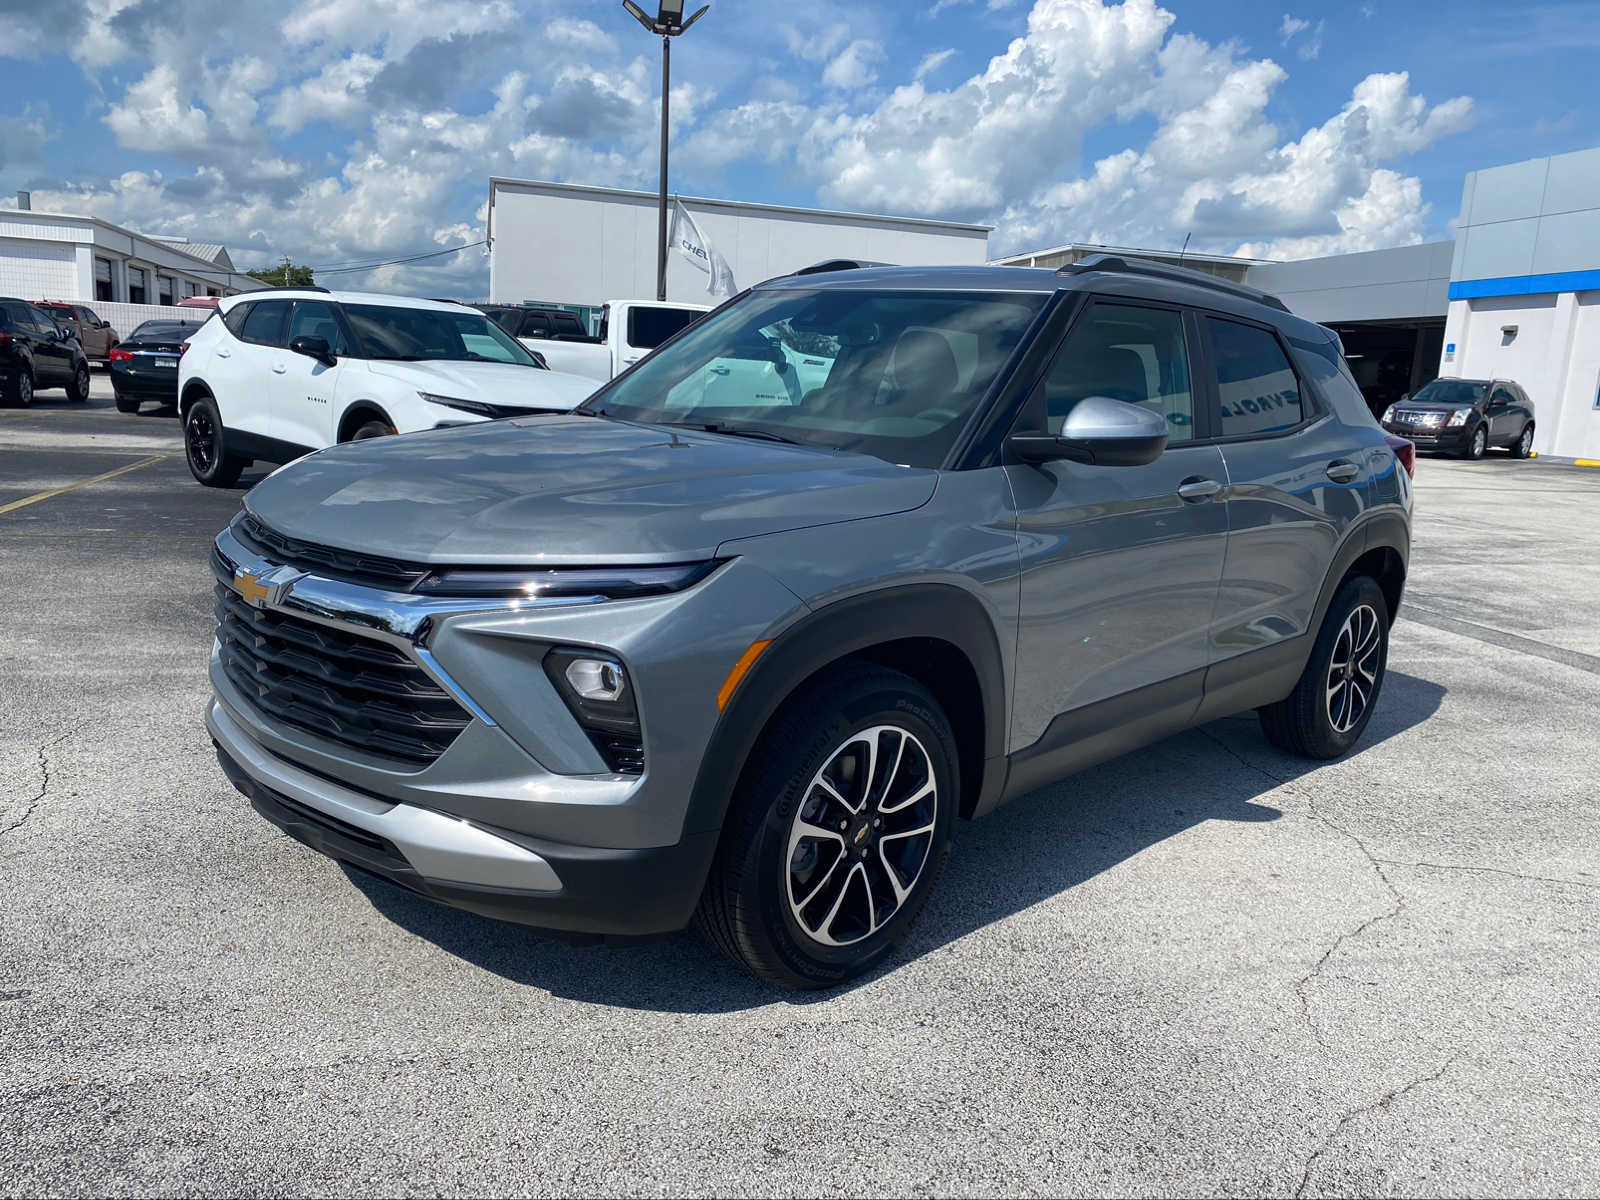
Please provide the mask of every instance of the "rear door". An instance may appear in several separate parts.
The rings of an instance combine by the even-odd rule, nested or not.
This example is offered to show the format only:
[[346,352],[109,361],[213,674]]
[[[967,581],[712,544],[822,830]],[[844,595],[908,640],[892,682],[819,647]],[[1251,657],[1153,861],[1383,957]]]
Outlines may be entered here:
[[1069,461],[1005,467],[1016,500],[1022,573],[1012,750],[1038,743],[1053,718],[1144,689],[1137,716],[1147,729],[1182,727],[1198,707],[1208,655],[1208,634],[1222,573],[1227,527],[1222,495],[1226,469],[1218,446],[1196,441],[1193,332],[1178,306],[1119,300],[1093,302],[1076,318],[1032,402],[1028,425],[1058,432],[1073,405],[1090,396],[1106,396],[1159,411],[1169,424],[1169,446],[1155,462],[1137,467],[1097,467]]
[[1207,313],[1197,318],[1206,365],[1207,413],[1226,463],[1227,554],[1212,635],[1213,685],[1265,667],[1265,659],[1242,661],[1251,652],[1281,649],[1286,660],[1295,656],[1289,643],[1308,633],[1322,584],[1344,532],[1361,511],[1374,465],[1369,447],[1357,445],[1295,366],[1279,332],[1269,325]]
[[237,339],[219,347],[217,353],[228,363],[225,386],[212,385],[225,428],[269,438],[279,437],[274,410],[279,399],[277,381],[285,371],[285,337],[291,302],[286,300],[253,301],[239,328]]

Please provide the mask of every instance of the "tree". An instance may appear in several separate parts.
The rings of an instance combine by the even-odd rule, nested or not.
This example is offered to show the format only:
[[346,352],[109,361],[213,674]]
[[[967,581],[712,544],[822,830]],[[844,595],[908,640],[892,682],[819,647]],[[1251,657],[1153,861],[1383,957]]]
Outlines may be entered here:
[[275,267],[250,270],[245,273],[252,277],[273,286],[292,286],[305,287],[314,285],[313,267],[294,265],[287,260]]

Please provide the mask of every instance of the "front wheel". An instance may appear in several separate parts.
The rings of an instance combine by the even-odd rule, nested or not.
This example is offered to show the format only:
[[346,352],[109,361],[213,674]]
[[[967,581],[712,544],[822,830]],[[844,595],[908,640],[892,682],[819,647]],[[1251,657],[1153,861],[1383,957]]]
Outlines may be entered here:
[[397,431],[393,426],[375,419],[365,422],[356,429],[349,440],[353,441],[368,440],[376,438],[394,435]]
[[839,984],[872,968],[901,944],[929,899],[948,858],[959,784],[957,750],[947,718],[927,690],[907,675],[867,664],[833,670],[793,697],[759,741],[731,807],[724,837],[696,921],[716,946],[755,975],[787,987],[816,988]]
[[1297,686],[1287,698],[1257,711],[1267,738],[1285,751],[1315,759],[1333,759],[1347,752],[1361,736],[1371,718],[1385,676],[1390,622],[1386,596],[1375,580],[1366,575],[1349,578],[1336,594]]
[[208,396],[197,400],[190,407],[184,420],[186,458],[193,477],[201,484],[212,487],[232,487],[251,460],[227,453],[225,431],[214,403]]
[[1463,453],[1463,457],[1469,460],[1477,460],[1482,458],[1487,450],[1488,442],[1487,426],[1481,423],[1472,435],[1467,448]]

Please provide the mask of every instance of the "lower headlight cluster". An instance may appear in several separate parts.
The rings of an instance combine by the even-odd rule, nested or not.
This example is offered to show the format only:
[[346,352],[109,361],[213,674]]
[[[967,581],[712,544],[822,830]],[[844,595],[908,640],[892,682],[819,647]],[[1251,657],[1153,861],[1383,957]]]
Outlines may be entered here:
[[544,658],[544,669],[571,712],[611,770],[621,774],[642,775],[644,764],[642,738],[632,684],[622,663],[613,656],[587,648],[553,648]]

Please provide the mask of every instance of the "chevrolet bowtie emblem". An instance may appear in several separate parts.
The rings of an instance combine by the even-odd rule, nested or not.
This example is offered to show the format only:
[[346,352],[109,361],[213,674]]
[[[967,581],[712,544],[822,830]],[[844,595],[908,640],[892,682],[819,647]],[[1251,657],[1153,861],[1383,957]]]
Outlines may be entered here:
[[304,572],[281,566],[257,572],[244,568],[236,569],[234,576],[234,587],[248,604],[259,609],[280,602],[293,583],[304,576]]

